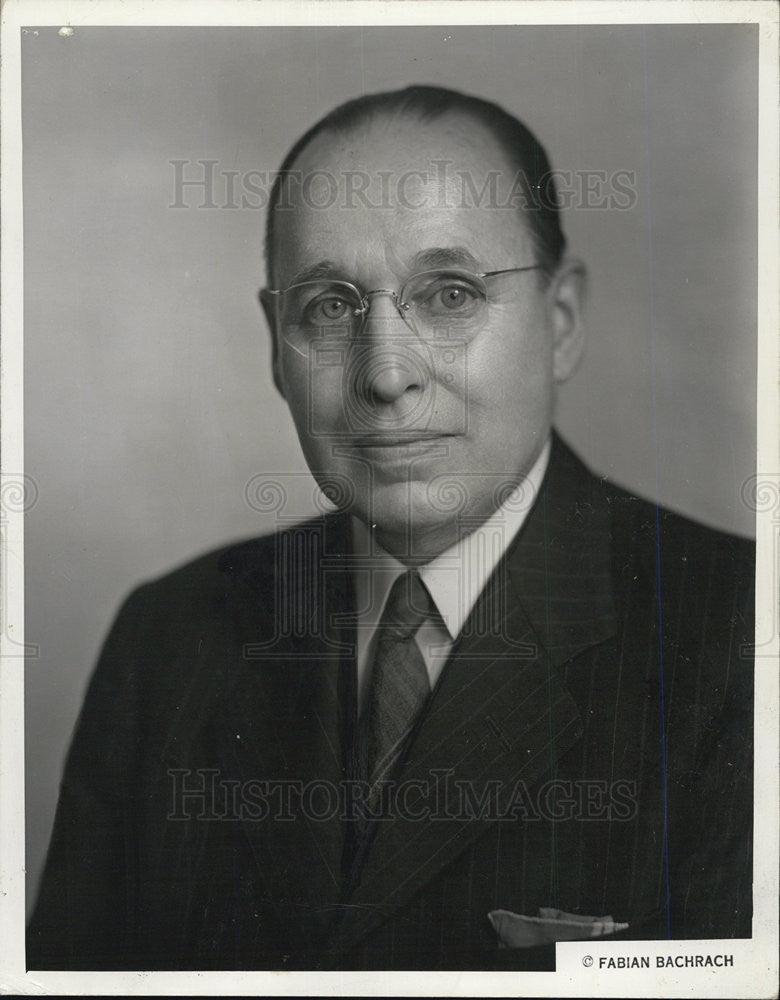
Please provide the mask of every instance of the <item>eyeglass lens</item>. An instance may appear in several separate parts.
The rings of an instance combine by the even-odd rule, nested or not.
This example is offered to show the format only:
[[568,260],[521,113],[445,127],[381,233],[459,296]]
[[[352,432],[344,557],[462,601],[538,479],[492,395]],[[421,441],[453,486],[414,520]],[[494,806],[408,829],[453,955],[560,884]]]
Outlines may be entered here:
[[476,334],[484,320],[487,309],[487,289],[482,278],[469,272],[449,269],[427,271],[411,276],[397,296],[382,290],[367,293],[363,298],[355,287],[347,282],[319,280],[300,283],[284,291],[279,297],[279,319],[284,335],[307,339],[335,334],[354,336],[360,332],[375,295],[383,293],[392,295],[398,311],[417,335],[426,338],[454,333],[459,336]]

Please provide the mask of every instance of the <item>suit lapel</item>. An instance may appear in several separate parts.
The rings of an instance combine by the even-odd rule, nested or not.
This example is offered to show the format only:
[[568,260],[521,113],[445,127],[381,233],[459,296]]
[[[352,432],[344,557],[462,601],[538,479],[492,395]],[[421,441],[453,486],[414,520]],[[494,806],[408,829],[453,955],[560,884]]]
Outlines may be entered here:
[[562,664],[583,649],[602,641],[614,633],[616,626],[612,581],[612,524],[609,505],[599,482],[557,435],[553,434],[552,452],[548,470],[535,505],[508,555],[507,569],[516,601],[521,604],[537,637],[553,665]]
[[543,486],[523,529],[498,567],[470,617],[415,732],[404,764],[397,775],[398,787],[408,789],[390,819],[379,823],[371,849],[331,943],[336,951],[346,949],[397,910],[454,859],[497,817],[511,806],[512,797],[554,771],[556,761],[584,732],[579,712],[555,667],[615,632],[615,618],[611,592],[609,512],[593,478],[557,437]]

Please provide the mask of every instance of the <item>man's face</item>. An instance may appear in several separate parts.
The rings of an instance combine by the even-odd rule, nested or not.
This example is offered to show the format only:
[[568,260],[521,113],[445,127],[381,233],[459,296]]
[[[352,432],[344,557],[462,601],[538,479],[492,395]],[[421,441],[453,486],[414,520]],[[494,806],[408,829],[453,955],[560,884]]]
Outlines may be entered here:
[[[411,330],[388,294],[369,295],[370,310],[349,337],[346,326],[332,323],[344,314],[344,304],[331,299],[308,306],[312,324],[308,334],[277,325],[274,377],[290,408],[307,462],[320,485],[335,483],[348,498],[343,505],[375,529],[378,541],[401,558],[426,559],[445,549],[458,538],[458,524],[473,527],[494,513],[509,485],[519,482],[536,459],[549,434],[555,386],[575,368],[580,349],[579,299],[581,270],[566,268],[548,284],[533,270],[485,279],[489,299],[475,311],[458,282],[434,287],[437,322],[425,322],[427,302],[413,315]],[[453,115],[425,124],[406,119],[380,120],[349,133],[322,132],[303,152],[294,166],[302,181],[288,186],[290,210],[276,210],[274,286],[283,290],[304,276],[352,282],[363,293],[381,289],[399,291],[413,274],[442,266],[480,273],[538,264],[532,238],[518,209],[503,206],[516,171],[484,127]],[[463,190],[490,191],[490,171],[502,172],[493,205],[464,198]],[[458,319],[450,324],[440,318],[450,308]],[[446,173],[434,161],[449,161]],[[332,326],[313,329],[320,320]]]

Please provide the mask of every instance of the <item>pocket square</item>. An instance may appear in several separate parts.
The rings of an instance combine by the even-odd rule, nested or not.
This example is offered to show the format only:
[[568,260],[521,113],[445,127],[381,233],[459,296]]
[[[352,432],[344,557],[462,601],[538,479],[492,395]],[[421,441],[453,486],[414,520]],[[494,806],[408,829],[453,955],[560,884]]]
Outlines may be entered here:
[[536,917],[527,916],[500,909],[488,912],[488,918],[499,937],[499,948],[527,948],[556,942],[608,936],[628,928],[628,923],[616,923],[611,916],[595,917],[569,913],[553,908],[541,907]]

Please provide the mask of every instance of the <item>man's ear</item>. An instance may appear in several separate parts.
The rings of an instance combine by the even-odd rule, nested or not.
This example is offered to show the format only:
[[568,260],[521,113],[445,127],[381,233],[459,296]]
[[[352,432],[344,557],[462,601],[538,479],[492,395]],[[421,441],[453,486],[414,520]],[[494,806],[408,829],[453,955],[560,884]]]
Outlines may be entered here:
[[587,287],[587,273],[584,263],[575,259],[566,259],[558,268],[551,279],[547,292],[554,340],[553,373],[556,383],[562,383],[568,380],[577,368],[583,354],[585,337],[584,314],[584,304]]
[[259,293],[259,299],[264,312],[270,333],[272,350],[272,372],[274,384],[282,397],[286,398],[281,375],[281,363],[276,325],[276,303],[274,297],[265,289],[261,289]]

